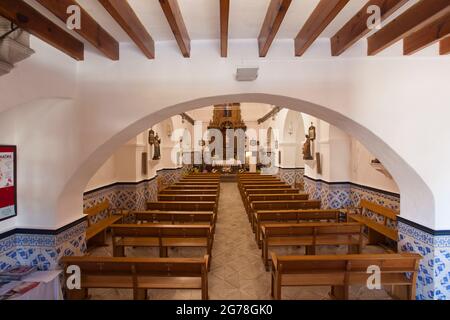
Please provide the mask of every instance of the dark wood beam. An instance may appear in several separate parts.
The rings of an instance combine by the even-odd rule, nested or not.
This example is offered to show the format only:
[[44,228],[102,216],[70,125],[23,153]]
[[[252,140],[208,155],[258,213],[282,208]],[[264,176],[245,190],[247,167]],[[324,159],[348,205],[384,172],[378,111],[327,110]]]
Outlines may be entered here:
[[127,1],[121,0],[98,0],[114,19],[137,45],[147,58],[151,59],[155,59],[155,48],[154,41],[141,22],[134,11],[130,6]]
[[11,0],[0,0],[0,15],[4,17],[12,22],[22,29],[37,37],[43,41],[60,50],[76,60],[80,61],[84,59],[84,44],[48,19],[23,1]]
[[295,56],[302,56],[306,51],[312,44],[320,35],[324,30],[334,19],[339,13],[346,5],[350,0],[321,0],[298,34],[295,39]]
[[257,121],[258,125],[259,124],[263,123],[274,116],[280,112],[282,108],[277,106],[271,109],[273,110],[270,111],[265,115],[259,119]]
[[190,57],[190,39],[178,4],[177,0],[159,0],[160,4],[174,35],[180,49],[184,57]]
[[230,4],[230,0],[220,0],[220,43],[221,57],[227,57],[228,49],[228,42],[229,18]]
[[431,45],[450,35],[450,14],[449,14],[439,19],[410,35],[405,38],[403,46],[404,48],[404,55],[411,55],[421,50],[422,49]]
[[183,120],[187,121],[192,125],[196,124],[195,123],[195,120],[186,113],[181,113],[180,116],[181,116]]
[[421,0],[387,25],[377,32],[368,38],[368,55],[372,56],[377,54],[402,39],[417,31],[436,20],[441,18],[450,12],[450,0]]
[[440,41],[440,55],[446,55],[450,54],[450,37],[448,37]]
[[361,39],[371,31],[367,26],[367,22],[370,16],[367,12],[368,7],[374,5],[379,7],[381,12],[381,20],[383,21],[389,17],[410,0],[371,0],[351,19],[331,38],[331,50],[333,56],[339,56],[359,40]]
[[66,22],[69,16],[67,13],[67,8],[72,5],[76,5],[80,7],[81,19],[81,29],[74,29],[74,31],[81,35],[85,39],[109,58],[113,60],[119,60],[119,43],[105,30],[74,0],[35,0],[38,2],[61,20],[61,21]]
[[271,0],[258,39],[259,49],[259,53],[260,57],[265,57],[275,37],[288,10],[292,0]]

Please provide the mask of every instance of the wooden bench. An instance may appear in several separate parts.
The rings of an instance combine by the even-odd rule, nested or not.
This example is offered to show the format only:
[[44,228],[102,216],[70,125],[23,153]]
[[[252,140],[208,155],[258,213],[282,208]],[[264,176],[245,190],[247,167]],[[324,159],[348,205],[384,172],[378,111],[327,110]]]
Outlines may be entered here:
[[217,207],[218,207],[216,202],[200,202],[178,201],[160,201],[156,202],[147,202],[146,210],[172,211],[211,211],[217,214]]
[[188,181],[180,181],[175,183],[174,185],[191,185],[193,184],[201,186],[211,186],[218,187],[220,183],[219,182],[209,181],[198,181],[190,180]]
[[217,195],[213,195],[191,194],[183,194],[185,195],[177,194],[159,194],[158,197],[158,201],[181,201],[200,202],[204,201],[211,202],[217,202]]
[[283,189],[292,188],[292,187],[284,183],[267,183],[263,184],[256,184],[246,185],[238,188],[240,193],[243,200],[245,199],[245,195],[247,191],[247,190],[254,189]]
[[244,205],[248,215],[249,213],[250,215],[251,205],[253,201],[273,201],[296,200],[307,200],[309,199],[309,195],[305,193],[300,194],[300,193],[293,194],[287,193],[280,193],[278,194],[251,194],[247,195],[246,200],[245,198]]
[[253,229],[255,226],[255,219],[254,214],[256,211],[271,210],[278,210],[301,209],[321,209],[321,201],[317,200],[286,200],[284,201],[254,201],[250,204],[249,219]]
[[[389,219],[395,224],[397,220],[397,217],[399,213],[393,210],[377,204],[370,202],[366,200],[360,200],[360,207],[356,208],[357,214],[352,214],[350,209],[347,217],[349,221],[356,221],[362,223],[367,227],[368,231],[368,244],[383,244],[387,238],[392,240],[396,242],[398,241],[398,231],[392,228],[387,225]],[[383,223],[380,223],[375,220],[363,215],[368,211],[383,217]]]
[[159,223],[182,224],[186,223],[189,224],[208,224],[214,227],[216,220],[217,215],[213,212],[203,211],[186,212],[182,211],[136,211],[131,213],[133,214],[135,223],[141,222],[152,223]]
[[378,266],[381,271],[381,285],[406,286],[408,292],[405,299],[415,300],[415,295],[417,275],[421,256],[417,254],[408,253],[396,254],[370,254],[348,255],[328,255],[306,256],[278,256],[272,252],[272,264],[271,279],[272,277],[271,294],[274,299],[281,299],[281,288],[284,286],[330,286],[331,290],[330,294],[333,299],[349,299],[349,287],[352,285],[366,285],[368,279],[373,273],[367,273],[369,266]]
[[219,185],[211,185],[193,184],[175,184],[177,185],[172,185],[164,189],[165,190],[188,189],[206,189],[219,190]]
[[125,256],[125,247],[129,246],[134,247],[158,247],[160,250],[160,257],[168,257],[168,247],[201,247],[206,248],[207,253],[211,258],[211,252],[213,239],[212,226],[208,225],[189,225],[185,224],[181,225],[144,224],[122,224],[111,226],[113,249],[113,256],[117,257],[121,257]]
[[267,271],[269,267],[268,253],[269,247],[276,246],[305,246],[305,254],[310,255],[316,255],[316,246],[335,245],[348,245],[348,254],[355,253],[361,253],[363,244],[363,225],[358,223],[349,223],[321,222],[317,223],[305,222],[307,223],[283,224],[266,224],[261,226],[262,240],[262,257]]
[[[86,209],[85,208],[84,212],[87,216],[88,226],[86,232],[86,240],[92,240],[89,242],[101,245],[105,245],[106,241],[106,233],[109,227],[116,222],[123,221],[123,214],[113,216],[109,201],[104,201],[94,206]],[[96,222],[91,222],[99,215],[103,215],[105,217]]]
[[261,245],[260,241],[261,237],[261,228],[264,224],[271,223],[271,224],[278,223],[301,223],[309,221],[324,222],[342,222],[345,220],[341,217],[345,214],[339,210],[331,209],[307,209],[305,210],[266,210],[256,211],[254,214],[255,227],[253,231],[258,245],[259,246]]
[[159,192],[160,195],[167,194],[180,194],[182,195],[187,194],[185,195],[193,194],[197,194],[208,195],[206,194],[215,195],[219,195],[218,189],[167,189],[167,188]]
[[64,266],[65,284],[71,273],[67,273],[67,267],[74,265],[79,267],[81,272],[81,288],[77,290],[65,288],[65,295],[68,300],[74,300],[85,299],[89,297],[88,292],[89,288],[99,288],[132,289],[134,300],[145,300],[148,298],[147,289],[200,289],[203,301],[208,299],[208,273],[207,268],[209,261],[209,257],[197,258],[136,258],[114,257],[72,256],[67,256],[60,259]]

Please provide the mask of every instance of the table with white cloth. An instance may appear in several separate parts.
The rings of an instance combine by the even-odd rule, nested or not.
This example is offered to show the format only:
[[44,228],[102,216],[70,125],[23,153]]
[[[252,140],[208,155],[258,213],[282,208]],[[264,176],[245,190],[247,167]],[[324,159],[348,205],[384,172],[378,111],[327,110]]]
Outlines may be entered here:
[[20,281],[25,282],[38,282],[39,284],[34,288],[19,296],[12,297],[11,300],[63,300],[63,295],[61,286],[60,279],[61,270],[54,270],[50,271],[37,271],[27,276]]

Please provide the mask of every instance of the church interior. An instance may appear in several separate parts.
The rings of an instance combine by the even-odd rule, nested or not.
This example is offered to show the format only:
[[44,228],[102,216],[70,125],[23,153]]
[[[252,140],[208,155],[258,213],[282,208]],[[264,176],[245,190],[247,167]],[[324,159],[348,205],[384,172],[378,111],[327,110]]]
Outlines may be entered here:
[[152,0],[0,0],[0,300],[450,300],[450,202],[448,191],[450,151],[449,143],[450,0]]

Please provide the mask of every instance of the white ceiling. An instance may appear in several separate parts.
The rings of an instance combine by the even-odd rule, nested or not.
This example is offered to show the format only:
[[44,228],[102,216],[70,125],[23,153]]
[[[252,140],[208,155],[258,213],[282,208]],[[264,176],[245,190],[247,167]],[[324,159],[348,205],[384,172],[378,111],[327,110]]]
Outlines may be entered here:
[[[183,17],[191,39],[196,40],[218,39],[220,35],[219,30],[220,13],[219,0],[178,0]],[[231,0],[230,11],[229,39],[256,39],[259,34],[270,0]],[[174,36],[164,15],[158,0],[127,0],[152,37],[157,41],[174,40]],[[293,0],[277,35],[277,39],[294,39],[301,28],[319,2],[319,0]],[[78,0],[81,6],[85,9],[108,31],[120,42],[132,42],[126,34],[107,12],[98,1],[88,0]],[[329,38],[335,34],[343,25],[363,7],[367,0],[351,0],[347,5],[319,37]],[[409,0],[413,3],[419,0]],[[403,12],[402,8],[399,12]]]

